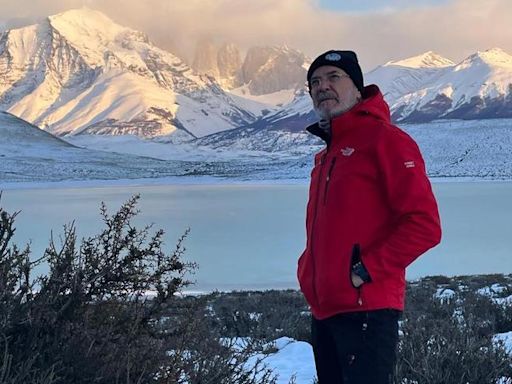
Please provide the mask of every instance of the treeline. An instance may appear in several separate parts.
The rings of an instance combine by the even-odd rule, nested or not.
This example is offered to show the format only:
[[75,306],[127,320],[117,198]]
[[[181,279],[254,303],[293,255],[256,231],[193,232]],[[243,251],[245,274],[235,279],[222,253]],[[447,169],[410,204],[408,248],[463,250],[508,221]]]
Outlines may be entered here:
[[[170,253],[163,250],[163,232],[149,227],[135,228],[131,221],[137,213],[138,196],[134,196],[112,215],[103,204],[100,211],[105,227],[98,235],[78,241],[74,225],[66,226],[59,244],[52,240],[41,259],[33,259],[28,246],[21,248],[12,243],[17,213],[9,213],[0,208],[0,384],[114,383],[267,384],[276,382],[275,374],[265,366],[265,361],[251,359],[257,352],[264,355],[275,352],[267,343],[283,335],[309,342],[310,312],[299,291],[279,291],[215,293],[196,297],[178,294],[190,284],[187,278],[197,266],[182,261],[187,230]],[[493,342],[493,334],[512,331],[512,305],[503,305],[498,298],[512,295],[512,276],[497,275],[453,278],[431,277],[409,284],[407,307],[401,323],[400,363],[397,369],[397,382],[426,384],[505,383],[512,377],[512,361],[503,346]],[[494,284],[499,287],[493,297],[483,295],[476,290]],[[42,263],[47,264],[49,273],[40,277],[34,276],[34,269]]]

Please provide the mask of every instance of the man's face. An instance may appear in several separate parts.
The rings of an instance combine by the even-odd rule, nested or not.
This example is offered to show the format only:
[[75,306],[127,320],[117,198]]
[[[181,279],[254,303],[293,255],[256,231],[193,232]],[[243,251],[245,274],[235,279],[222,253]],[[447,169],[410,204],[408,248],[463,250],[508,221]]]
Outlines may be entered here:
[[336,116],[340,115],[350,109],[361,100],[361,95],[351,79],[343,70],[334,66],[321,66],[314,71],[310,80],[310,92],[313,102],[315,110],[321,119],[331,119]]

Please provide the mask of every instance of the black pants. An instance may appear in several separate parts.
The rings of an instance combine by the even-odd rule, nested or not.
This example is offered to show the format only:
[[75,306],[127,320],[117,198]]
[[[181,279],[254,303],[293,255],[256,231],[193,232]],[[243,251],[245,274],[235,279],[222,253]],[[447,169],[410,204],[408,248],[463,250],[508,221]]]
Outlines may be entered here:
[[398,339],[398,322],[401,312],[396,310],[387,309],[366,312],[341,314],[322,320],[316,320],[313,316],[312,325],[312,341],[316,367],[319,384],[392,384],[396,361],[396,350]]

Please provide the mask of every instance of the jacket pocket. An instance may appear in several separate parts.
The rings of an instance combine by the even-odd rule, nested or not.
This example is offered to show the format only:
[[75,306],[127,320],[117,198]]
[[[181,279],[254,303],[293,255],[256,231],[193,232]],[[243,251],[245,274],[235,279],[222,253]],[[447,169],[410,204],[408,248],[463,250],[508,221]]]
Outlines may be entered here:
[[363,281],[363,283],[368,283],[372,281],[372,279],[367,269],[362,260],[361,255],[360,244],[354,244],[352,252],[351,265],[351,276],[353,272],[360,277]]
[[[371,277],[362,261],[360,244],[357,243],[353,245],[351,258],[350,269],[350,280],[351,284],[357,291],[357,304],[362,307],[363,304],[363,291],[366,284],[372,281]],[[352,275],[353,273],[360,277],[363,283],[357,287],[354,284],[352,280]]]

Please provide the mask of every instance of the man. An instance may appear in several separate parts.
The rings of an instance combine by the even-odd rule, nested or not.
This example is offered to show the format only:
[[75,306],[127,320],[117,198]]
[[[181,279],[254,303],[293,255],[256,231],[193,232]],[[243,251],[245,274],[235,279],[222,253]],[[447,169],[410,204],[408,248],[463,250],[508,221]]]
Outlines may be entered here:
[[307,239],[306,248],[298,261],[298,277],[302,291],[312,310],[312,341],[319,384],[385,384],[392,383],[398,337],[398,320],[404,305],[406,267],[423,253],[440,242],[441,232],[438,209],[419,149],[413,139],[390,122],[389,109],[377,85],[363,86],[363,76],[355,53],[351,51],[328,51],[314,60],[307,74],[309,91],[320,122],[307,127],[309,132],[322,138],[327,146],[315,156],[315,165],[312,171],[306,222]]

